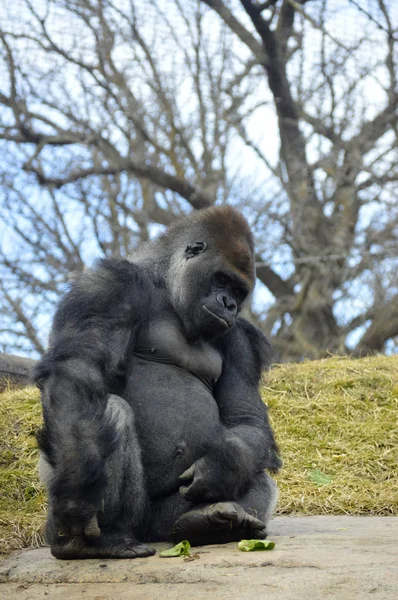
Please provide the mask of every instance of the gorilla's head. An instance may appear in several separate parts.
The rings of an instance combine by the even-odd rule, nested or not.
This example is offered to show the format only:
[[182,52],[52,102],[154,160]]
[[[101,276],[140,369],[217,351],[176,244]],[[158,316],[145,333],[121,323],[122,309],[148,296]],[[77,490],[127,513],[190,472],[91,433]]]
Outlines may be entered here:
[[253,239],[248,223],[238,211],[228,206],[220,206],[197,212],[173,224],[162,238],[162,243],[166,245],[170,260],[166,277],[166,283],[171,301],[184,326],[185,334],[192,339],[201,337],[208,339],[223,334],[233,326],[245,300],[254,287],[255,275]]

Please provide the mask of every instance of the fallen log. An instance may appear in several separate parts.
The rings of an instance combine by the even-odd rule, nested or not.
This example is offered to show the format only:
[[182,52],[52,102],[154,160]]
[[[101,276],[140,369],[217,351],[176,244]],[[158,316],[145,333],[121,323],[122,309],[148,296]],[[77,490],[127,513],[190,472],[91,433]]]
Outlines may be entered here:
[[4,389],[8,384],[12,384],[14,386],[22,386],[32,384],[32,374],[36,361],[25,357],[0,353],[0,390]]

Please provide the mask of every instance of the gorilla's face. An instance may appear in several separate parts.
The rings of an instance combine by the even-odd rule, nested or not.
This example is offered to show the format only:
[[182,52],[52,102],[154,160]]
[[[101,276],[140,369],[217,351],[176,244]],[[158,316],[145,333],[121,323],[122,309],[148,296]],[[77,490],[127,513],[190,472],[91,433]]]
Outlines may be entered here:
[[254,276],[253,258],[250,250],[246,244],[234,241],[232,253],[220,252],[219,245],[210,239],[209,241],[198,241],[187,244],[183,256],[180,250],[169,273],[170,277],[169,282],[174,306],[182,321],[187,337],[191,339],[200,338],[210,339],[223,334],[233,326],[245,300],[253,288]]
[[203,312],[201,316],[202,323],[202,327],[211,332],[212,330],[216,333],[222,332],[227,330],[233,326],[243,303],[250,291],[246,283],[235,273],[225,269],[214,273],[210,280],[210,286],[206,293],[199,299],[199,304]]

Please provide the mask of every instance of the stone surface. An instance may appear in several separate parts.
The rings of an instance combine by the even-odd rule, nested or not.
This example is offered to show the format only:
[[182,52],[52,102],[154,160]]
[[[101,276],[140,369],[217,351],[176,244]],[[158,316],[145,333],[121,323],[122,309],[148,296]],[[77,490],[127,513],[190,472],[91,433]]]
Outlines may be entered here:
[[[181,558],[161,558],[157,556],[132,560],[108,560],[58,561],[51,556],[48,548],[23,551],[12,556],[0,566],[0,598],[9,600],[68,599],[103,600],[136,598],[142,600],[200,600],[208,598],[235,600],[264,597],[277,600],[291,600],[301,598],[313,600],[333,598],[345,600],[356,600],[369,597],[373,600],[396,600],[398,596],[398,517],[330,517],[319,516],[315,517],[279,517],[272,521],[269,538],[277,543],[273,551],[246,553],[237,550],[237,544],[210,546],[192,549],[199,557],[189,562]],[[167,544],[156,544],[157,551],[166,548]]]

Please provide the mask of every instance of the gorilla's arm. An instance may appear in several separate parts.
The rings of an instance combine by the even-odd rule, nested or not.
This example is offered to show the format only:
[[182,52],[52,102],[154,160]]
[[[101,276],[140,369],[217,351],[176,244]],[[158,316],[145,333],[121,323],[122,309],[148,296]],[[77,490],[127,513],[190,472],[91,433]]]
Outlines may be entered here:
[[239,319],[234,328],[219,341],[218,345],[223,355],[224,363],[222,374],[216,386],[215,395],[224,427],[219,440],[211,451],[193,465],[183,476],[183,480],[193,479],[192,484],[180,489],[184,498],[191,501],[229,499],[237,498],[244,492],[257,473],[265,469],[275,472],[279,470],[281,463],[279,452],[268,417],[267,408],[261,399],[258,387],[262,370],[269,366],[271,353],[270,346],[261,332],[243,319]]
[[54,473],[50,489],[50,499],[55,514],[66,531],[72,521],[82,527],[95,513],[101,501],[101,495],[106,483],[104,461],[116,447],[115,428],[103,418],[108,394],[118,391],[126,358],[134,339],[134,326],[143,315],[142,307],[150,311],[151,296],[150,286],[137,267],[125,260],[110,259],[100,262],[96,268],[81,275],[61,302],[55,315],[49,350],[36,368],[35,379],[42,392],[44,426],[38,435],[38,443]]

